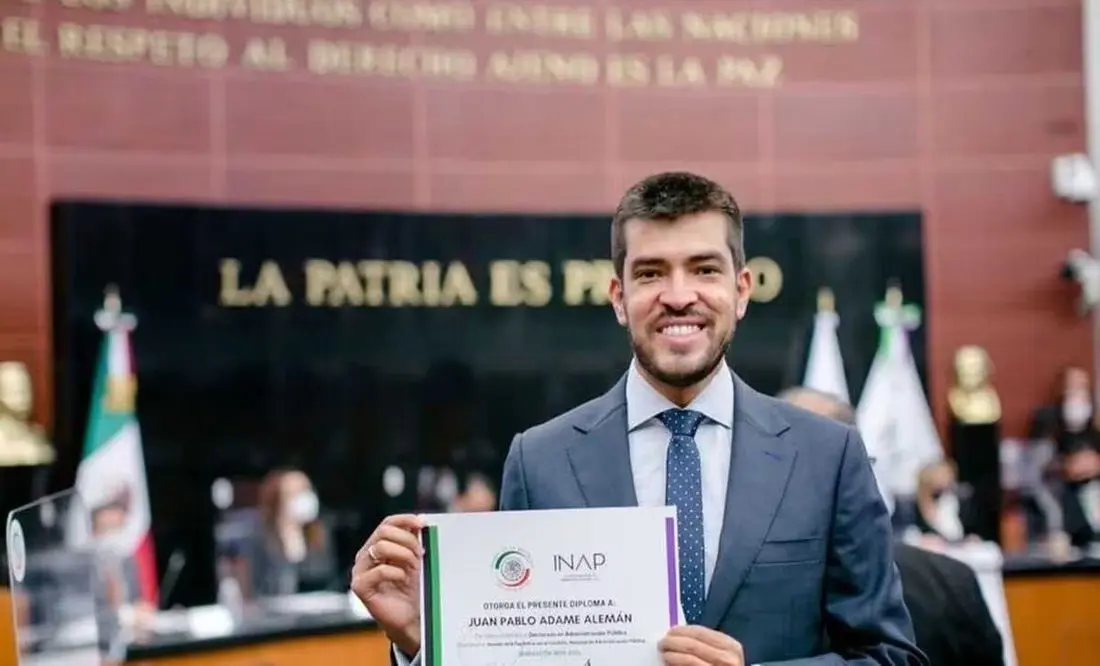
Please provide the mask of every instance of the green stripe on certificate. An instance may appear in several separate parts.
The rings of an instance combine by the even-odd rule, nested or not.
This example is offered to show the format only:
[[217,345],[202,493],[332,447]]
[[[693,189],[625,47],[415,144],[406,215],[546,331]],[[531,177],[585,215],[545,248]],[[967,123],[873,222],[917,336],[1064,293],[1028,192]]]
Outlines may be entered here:
[[438,527],[429,526],[424,528],[422,539],[425,554],[424,559],[424,571],[422,596],[424,600],[423,607],[426,615],[424,625],[424,666],[442,666],[442,635],[439,574]]

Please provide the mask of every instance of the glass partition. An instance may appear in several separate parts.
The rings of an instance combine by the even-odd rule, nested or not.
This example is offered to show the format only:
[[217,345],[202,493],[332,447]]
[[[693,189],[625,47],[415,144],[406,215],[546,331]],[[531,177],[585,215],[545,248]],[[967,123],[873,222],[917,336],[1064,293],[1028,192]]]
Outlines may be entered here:
[[8,517],[6,533],[9,558],[9,574],[19,666],[98,666],[123,661],[125,648],[117,619],[118,613],[111,603],[111,586],[107,577],[101,576],[92,544],[89,514],[74,489],[46,497],[11,512]]

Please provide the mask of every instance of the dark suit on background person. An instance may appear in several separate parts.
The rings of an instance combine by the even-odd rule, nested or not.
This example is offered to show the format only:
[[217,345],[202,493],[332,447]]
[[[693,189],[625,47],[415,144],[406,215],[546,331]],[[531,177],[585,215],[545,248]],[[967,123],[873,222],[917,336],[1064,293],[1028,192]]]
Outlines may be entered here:
[[[905,603],[910,613],[918,647],[924,652],[932,666],[1004,666],[1004,648],[1002,639],[983,596],[976,574],[968,565],[950,557],[899,542],[894,545],[894,557],[902,582]],[[855,415],[850,405],[834,396],[805,387],[795,387],[780,394],[781,398],[806,410],[829,417],[847,425],[855,425]]]
[[918,646],[924,651],[933,666],[1004,666],[1004,649],[1002,637],[985,602],[976,575],[969,566],[948,556],[927,551],[914,546],[899,543],[895,547],[895,557],[902,579],[905,602],[911,614]]

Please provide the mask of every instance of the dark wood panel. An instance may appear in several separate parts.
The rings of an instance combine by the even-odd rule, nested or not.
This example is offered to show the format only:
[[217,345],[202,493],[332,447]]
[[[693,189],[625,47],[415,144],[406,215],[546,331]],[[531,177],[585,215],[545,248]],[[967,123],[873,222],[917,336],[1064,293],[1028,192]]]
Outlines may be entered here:
[[32,242],[21,244],[11,244],[0,247],[0,332],[0,336],[42,336],[45,332],[42,327],[45,302],[44,283],[45,275],[40,264],[49,260],[40,250],[41,246]]
[[137,70],[83,63],[60,62],[44,70],[44,94],[49,103],[42,109],[45,140],[50,147],[62,149],[134,152],[158,155],[177,154],[208,154],[212,148],[210,80],[171,70]]
[[[0,222],[0,248],[6,247],[10,249],[31,246],[36,241],[38,208],[35,171],[36,165],[31,156],[28,154],[0,157]],[[0,116],[0,128],[4,119]],[[0,288],[5,287],[0,282]]]
[[1080,3],[1051,3],[1047,6],[1026,7],[1018,3],[1010,7],[999,7],[992,3],[981,7],[960,7],[942,6],[932,13],[930,44],[933,60],[933,73],[938,78],[958,80],[981,76],[1052,74],[1072,74],[1081,70],[1082,18]]
[[407,86],[352,85],[346,82],[262,76],[249,78],[234,78],[225,90],[225,134],[226,150],[230,156],[248,156],[265,155],[284,163],[295,158],[348,158],[371,159],[412,157],[414,140],[413,90]]
[[27,60],[4,59],[0,54],[0,88],[6,92],[0,97],[0,144],[14,144],[28,147],[33,141],[34,118],[32,104],[28,103],[31,97],[32,63]]

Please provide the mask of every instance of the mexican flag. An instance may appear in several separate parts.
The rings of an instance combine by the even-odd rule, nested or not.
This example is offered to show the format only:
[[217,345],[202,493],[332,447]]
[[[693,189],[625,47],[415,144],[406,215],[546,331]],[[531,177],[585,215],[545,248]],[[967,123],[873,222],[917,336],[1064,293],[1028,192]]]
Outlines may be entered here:
[[943,452],[929,405],[923,391],[910,347],[908,333],[920,324],[920,309],[913,305],[902,305],[900,290],[890,289],[885,302],[876,307],[875,316],[880,328],[880,341],[857,408],[857,424],[870,456],[875,459],[875,469],[880,487],[888,497],[910,497],[915,494],[918,473],[925,465],[943,458]]
[[130,333],[137,324],[133,315],[123,313],[117,295],[109,293],[104,309],[96,313],[96,323],[104,333],[94,383],[82,460],[77,471],[76,489],[84,505],[93,515],[93,530],[95,526],[97,510],[106,507],[121,509],[114,514],[124,517],[95,539],[119,557],[134,558],[140,586],[140,598],[156,606],[159,597],[154,546],[151,535],[151,517],[140,429],[134,410],[136,383],[130,337]]
[[830,394],[850,403],[850,399],[837,330],[840,321],[834,307],[832,292],[823,289],[819,296],[818,310],[815,316],[813,331],[808,354],[803,383],[805,387]]

